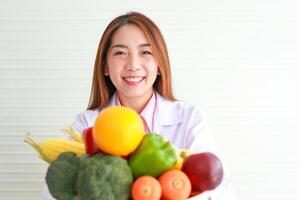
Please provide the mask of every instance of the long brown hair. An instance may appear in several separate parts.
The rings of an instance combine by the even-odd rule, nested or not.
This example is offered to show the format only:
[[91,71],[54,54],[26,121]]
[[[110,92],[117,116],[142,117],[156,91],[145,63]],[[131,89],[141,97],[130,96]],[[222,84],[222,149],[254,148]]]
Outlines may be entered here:
[[165,98],[171,100],[175,100],[172,90],[172,85],[170,63],[166,45],[165,41],[161,32],[154,22],[144,15],[140,13],[136,12],[131,12],[124,15],[119,16],[112,20],[105,30],[103,34],[99,44],[94,66],[94,70],[90,98],[87,110],[99,108],[100,109],[105,107],[116,89],[108,76],[104,76],[104,68],[106,61],[107,52],[111,44],[114,33],[122,26],[128,24],[133,24],[138,26],[146,36],[150,44],[153,54],[158,65],[160,75],[156,79],[153,86],[156,91]]

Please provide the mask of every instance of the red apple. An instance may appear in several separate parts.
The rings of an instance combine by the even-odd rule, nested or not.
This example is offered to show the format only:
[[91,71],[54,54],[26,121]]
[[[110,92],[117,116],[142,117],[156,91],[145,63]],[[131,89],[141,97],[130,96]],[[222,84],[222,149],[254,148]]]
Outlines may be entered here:
[[94,153],[98,152],[98,149],[95,143],[94,142],[92,132],[92,127],[91,127],[84,129],[83,133],[82,134],[82,135],[86,149],[86,154],[91,155],[96,154]]
[[221,182],[223,178],[223,168],[221,162],[217,156],[212,153],[208,152],[202,152],[204,153],[199,153],[190,155],[183,164],[182,169],[182,171],[186,173],[190,180],[192,185],[192,191],[195,192],[203,192],[209,190],[215,189]]

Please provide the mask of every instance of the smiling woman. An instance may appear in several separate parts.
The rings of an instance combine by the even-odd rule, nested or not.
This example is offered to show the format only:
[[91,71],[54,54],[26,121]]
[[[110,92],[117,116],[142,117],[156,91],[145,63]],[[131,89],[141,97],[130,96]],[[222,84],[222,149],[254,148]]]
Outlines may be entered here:
[[[136,12],[132,12],[125,15],[122,15],[116,18],[108,25],[101,38],[96,57],[90,101],[88,109],[103,108],[105,107],[116,90],[124,98],[128,91],[118,90],[122,85],[116,83],[121,83],[120,78],[124,80],[127,85],[134,86],[141,85],[132,82],[142,81],[144,85],[144,91],[139,93],[146,92],[148,86],[148,99],[149,99],[152,88],[156,89],[161,95],[170,100],[175,100],[172,90],[171,81],[171,74],[169,58],[165,41],[159,29],[154,22],[142,14]],[[131,87],[131,90],[137,90],[137,87]],[[123,74],[115,74],[118,72]],[[145,103],[145,99],[141,102]],[[120,71],[122,67],[123,71]],[[140,94],[136,96],[142,96]]]
[[123,105],[135,108],[139,113],[152,95],[153,91],[153,86],[158,74],[158,65],[154,57],[150,46],[144,33],[135,25],[129,24],[123,26],[117,30],[113,37],[111,46],[108,50],[104,72],[105,76],[108,76],[116,88],[120,101]]
[[[177,101],[173,95],[172,89],[170,64],[166,45],[163,37],[159,29],[152,20],[142,14],[136,12],[132,12],[116,18],[110,23],[104,32],[99,45],[95,62],[92,86],[90,100],[87,111],[80,113],[76,118],[73,126],[80,132],[89,127],[93,126],[97,117],[102,110],[107,107],[119,105],[125,106],[131,108],[137,112],[143,121],[145,133],[152,132],[156,133],[164,137],[179,149],[188,149],[195,153],[210,152],[216,155],[222,160],[222,157],[218,151],[212,135],[209,130],[206,118],[204,114],[199,107],[182,101]],[[226,168],[224,165],[224,174],[222,182],[214,191],[204,192],[192,198],[202,199],[223,200],[235,200],[235,194]],[[49,194],[46,189],[43,199],[51,199]]]

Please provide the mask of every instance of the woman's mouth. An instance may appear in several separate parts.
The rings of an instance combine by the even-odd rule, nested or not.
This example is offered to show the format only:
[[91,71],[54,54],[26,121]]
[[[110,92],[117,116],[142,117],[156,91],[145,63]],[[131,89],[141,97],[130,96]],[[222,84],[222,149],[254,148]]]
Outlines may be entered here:
[[140,83],[146,78],[144,77],[141,76],[137,77],[123,77],[123,80],[130,86],[136,86]]

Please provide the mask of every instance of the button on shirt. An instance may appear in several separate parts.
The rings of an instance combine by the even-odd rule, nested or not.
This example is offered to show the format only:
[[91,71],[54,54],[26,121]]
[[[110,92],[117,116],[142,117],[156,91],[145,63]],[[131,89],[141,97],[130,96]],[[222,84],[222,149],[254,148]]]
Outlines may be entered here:
[[[153,130],[153,117],[156,107],[156,95],[154,91],[150,99],[147,103],[143,110],[139,113],[140,116],[144,124],[144,129],[145,133],[152,132]],[[115,99],[116,105],[122,105],[117,95],[113,96],[117,99]]]

